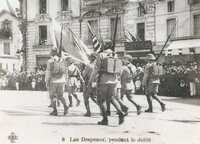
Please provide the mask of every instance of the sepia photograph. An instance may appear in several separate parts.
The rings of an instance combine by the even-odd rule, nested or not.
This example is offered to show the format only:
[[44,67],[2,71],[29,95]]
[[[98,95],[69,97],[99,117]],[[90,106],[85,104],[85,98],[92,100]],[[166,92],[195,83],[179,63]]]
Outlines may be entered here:
[[200,144],[200,0],[0,0],[0,144]]

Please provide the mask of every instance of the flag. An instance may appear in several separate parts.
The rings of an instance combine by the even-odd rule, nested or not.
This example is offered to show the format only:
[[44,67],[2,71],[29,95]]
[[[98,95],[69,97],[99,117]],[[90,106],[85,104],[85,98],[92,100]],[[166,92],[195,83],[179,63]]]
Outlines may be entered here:
[[88,22],[87,26],[88,24],[89,32],[90,32],[92,36],[92,40],[95,53],[96,51],[97,53],[101,51],[101,47],[102,47],[100,42],[92,29],[90,24]]
[[9,0],[6,0],[7,5],[10,12],[13,16],[17,17],[17,16],[14,9],[13,8],[10,3]]
[[128,31],[129,36],[131,37],[132,41],[137,41],[137,39]]
[[66,57],[70,57],[77,61],[85,64],[89,64],[89,60],[88,55],[92,54],[91,53],[89,49],[87,47],[77,35],[73,32],[72,31],[68,26],[64,26],[64,28],[62,28],[62,24],[61,26],[57,21],[56,23],[54,20],[51,32],[51,38],[53,45],[57,47],[57,48],[61,48],[62,52],[62,55],[60,56]]

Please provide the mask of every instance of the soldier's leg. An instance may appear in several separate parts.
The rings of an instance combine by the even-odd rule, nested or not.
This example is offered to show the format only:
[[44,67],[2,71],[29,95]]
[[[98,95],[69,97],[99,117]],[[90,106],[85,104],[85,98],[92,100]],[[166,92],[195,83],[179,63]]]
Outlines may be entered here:
[[157,96],[158,96],[157,93],[158,95],[158,91],[159,85],[157,84],[153,84],[152,95],[153,100],[154,99],[160,104],[162,111],[165,111],[166,110],[165,105]]
[[78,99],[77,92],[77,88],[78,87],[74,86],[72,88],[72,96],[76,99],[77,103],[76,106],[79,106],[80,104],[80,100]]
[[109,97],[111,102],[116,109],[118,113],[119,117],[119,124],[122,124],[124,121],[125,114],[122,110],[118,100],[117,101],[116,94],[116,85],[109,85],[108,92],[108,97]]
[[50,84],[50,91],[49,92],[52,96],[52,105],[53,111],[49,114],[52,115],[57,116],[57,111],[56,104],[57,100],[56,93],[57,86],[54,84]]
[[116,98],[118,102],[119,103],[122,110],[124,112],[127,114],[128,114],[127,111],[128,113],[128,108],[124,103],[120,97],[122,96],[120,95],[124,95],[124,91],[119,88],[118,88],[116,92]]
[[108,120],[106,112],[107,111],[106,104],[106,100],[107,90],[106,92],[107,88],[106,85],[102,85],[104,84],[100,85],[99,84],[98,95],[97,100],[99,104],[100,109],[103,117],[102,121],[99,121],[98,124],[101,125],[108,125]]
[[64,84],[57,84],[58,86],[57,92],[58,96],[58,98],[61,102],[63,104],[64,110],[64,115],[66,115],[68,111],[68,108],[65,100],[63,96],[64,90]]
[[146,94],[146,96],[148,104],[148,109],[144,111],[147,112],[153,112],[153,108],[152,104],[151,95],[150,94]]
[[127,91],[126,92],[126,96],[129,101],[133,104],[135,105],[133,106],[135,106],[137,110],[137,112],[138,116],[141,112],[141,106],[138,104],[133,100],[134,94],[131,90]]
[[85,87],[83,91],[84,104],[86,109],[86,114],[85,112],[84,116],[91,116],[90,108],[89,103],[89,99],[90,95],[89,94],[89,89],[88,91]]

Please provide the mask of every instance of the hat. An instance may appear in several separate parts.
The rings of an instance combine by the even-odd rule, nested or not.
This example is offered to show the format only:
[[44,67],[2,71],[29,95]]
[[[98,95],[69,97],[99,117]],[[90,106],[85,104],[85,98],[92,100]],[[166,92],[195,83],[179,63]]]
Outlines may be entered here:
[[102,52],[109,54],[113,53],[113,50],[109,49],[106,49]]
[[130,55],[126,55],[122,58],[129,60],[127,61],[132,61],[132,56]]
[[152,54],[147,54],[146,59],[149,60],[156,60],[155,56]]

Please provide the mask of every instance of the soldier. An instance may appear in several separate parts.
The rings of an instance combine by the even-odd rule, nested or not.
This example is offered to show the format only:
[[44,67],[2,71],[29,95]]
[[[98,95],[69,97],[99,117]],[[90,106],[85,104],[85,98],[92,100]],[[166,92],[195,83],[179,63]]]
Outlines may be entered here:
[[71,107],[73,106],[72,97],[72,96],[76,99],[77,103],[76,106],[79,106],[80,104],[80,100],[79,100],[77,95],[78,85],[78,78],[80,78],[81,82],[84,82],[83,77],[82,79],[81,73],[79,69],[74,63],[72,58],[68,58],[68,63],[69,65],[67,70],[68,74],[68,82],[67,84],[68,96],[70,104],[68,105]]
[[94,68],[94,62],[96,58],[96,56],[94,53],[90,55],[90,65],[86,65],[84,70],[82,74],[85,82],[85,87],[83,89],[84,105],[85,103],[86,113],[83,115],[86,116],[90,117],[91,115],[90,107],[89,102],[89,98],[91,98],[97,105],[96,97],[97,93],[95,92],[97,92],[96,88],[96,84],[95,82],[89,83],[89,80],[91,76],[91,74]]
[[155,60],[156,60],[155,56],[152,54],[148,54],[147,57],[147,61],[148,61],[145,67],[144,71],[144,75],[142,84],[143,84],[145,90],[145,94],[147,98],[147,100],[149,107],[145,112],[153,112],[152,98],[154,98],[161,106],[162,111],[164,112],[166,110],[165,105],[157,96],[158,92],[159,85],[160,83],[160,78],[159,80],[160,75],[160,71],[158,66]]
[[46,85],[49,91],[49,95],[54,99],[52,99],[52,103],[53,111],[49,114],[52,115],[56,116],[58,115],[57,111],[56,102],[57,99],[60,100],[63,105],[64,109],[64,115],[66,115],[68,110],[68,108],[66,104],[66,102],[63,96],[64,91],[65,77],[65,71],[66,73],[65,67],[65,63],[64,59],[60,58],[58,55],[57,49],[55,48],[51,50],[51,55],[52,57],[48,60],[47,64],[46,77],[45,76]]
[[126,95],[127,99],[133,104],[134,104],[137,110],[137,112],[138,116],[141,112],[141,106],[134,101],[133,99],[135,91],[135,86],[133,81],[133,78],[137,77],[136,76],[136,67],[131,63],[132,59],[133,58],[129,55],[125,55],[123,59],[123,69],[121,75],[121,96]]
[[[124,121],[125,114],[124,113],[121,109],[119,103],[116,98],[117,81],[115,72],[110,69],[115,68],[112,66],[108,66],[108,58],[113,57],[113,51],[109,49],[108,49],[106,50],[105,50],[97,56],[95,63],[95,67],[89,82],[90,84],[96,76],[97,75],[98,75],[97,98],[97,100],[99,104],[103,118],[101,122],[100,120],[98,123],[100,125],[108,125],[108,116],[106,112],[107,112],[107,103],[113,102],[112,103],[115,107],[116,108],[119,115],[119,124],[122,124]],[[107,45],[109,45],[108,47],[110,46],[109,42]]]

